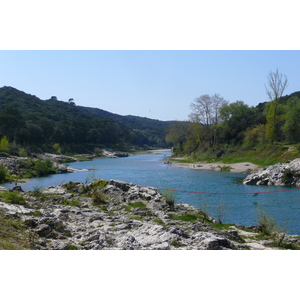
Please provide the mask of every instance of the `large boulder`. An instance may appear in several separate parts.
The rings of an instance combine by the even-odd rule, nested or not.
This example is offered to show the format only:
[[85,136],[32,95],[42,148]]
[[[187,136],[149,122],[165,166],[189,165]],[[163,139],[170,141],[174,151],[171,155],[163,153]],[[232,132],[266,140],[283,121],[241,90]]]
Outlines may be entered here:
[[300,186],[300,157],[288,163],[280,163],[261,169],[256,172],[249,175],[244,179],[243,183],[249,185],[261,185],[292,186]]

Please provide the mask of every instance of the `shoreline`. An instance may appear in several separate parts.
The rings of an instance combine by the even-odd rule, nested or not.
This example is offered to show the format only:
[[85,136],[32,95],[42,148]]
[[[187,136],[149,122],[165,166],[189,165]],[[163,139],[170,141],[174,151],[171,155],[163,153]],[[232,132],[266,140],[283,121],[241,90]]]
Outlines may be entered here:
[[[222,172],[223,171],[234,173],[241,173],[248,174],[262,167],[260,167],[260,166],[250,162],[232,163],[206,163],[204,162],[188,163],[172,162],[174,161],[170,162],[170,166],[181,168],[185,168],[199,170],[205,170]],[[226,168],[226,170],[222,170],[222,168]]]

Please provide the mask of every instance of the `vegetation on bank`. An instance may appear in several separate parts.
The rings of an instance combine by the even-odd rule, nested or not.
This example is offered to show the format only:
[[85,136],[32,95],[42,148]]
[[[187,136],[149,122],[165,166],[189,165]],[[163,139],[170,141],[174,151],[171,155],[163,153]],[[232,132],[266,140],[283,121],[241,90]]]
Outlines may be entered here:
[[167,127],[173,122],[167,122],[145,118],[132,116],[122,116],[110,113],[100,109],[77,106],[72,98],[67,101],[60,101],[54,96],[47,100],[42,100],[32,95],[30,95],[11,87],[2,87],[0,90],[0,139],[4,137],[7,138],[0,143],[0,153],[3,152],[18,156],[28,156],[25,154],[47,152],[61,154],[96,153],[102,148],[113,148],[121,151],[146,149],[153,148],[165,148],[169,146],[165,139]]
[[189,163],[206,162],[210,163],[217,162],[227,164],[245,162],[250,162],[258,165],[262,167],[266,167],[280,162],[287,162],[299,157],[300,157],[300,144],[289,144],[285,145],[277,144],[272,145],[267,145],[263,147],[259,147],[255,149],[249,150],[242,149],[238,146],[220,150],[225,152],[222,156],[218,156],[219,150],[206,151],[201,153],[195,153],[191,155],[187,155],[179,154],[173,156],[170,160],[178,161],[176,160],[180,157],[180,163]]
[[289,95],[282,96],[287,84],[287,78],[277,70],[269,73],[266,89],[270,102],[259,103],[256,107],[249,106],[242,101],[230,103],[218,94],[210,95],[203,95],[195,99],[191,104],[191,113],[189,117],[189,122],[175,122],[171,125],[166,138],[167,142],[172,142],[174,155],[178,157],[186,157],[188,162],[204,161],[229,163],[249,161],[262,166],[267,166],[279,162],[285,162],[299,157],[300,143],[300,92],[295,92]]
[[0,183],[4,183],[9,181],[18,183],[17,182],[21,179],[36,177],[40,177],[45,176],[51,174],[56,174],[57,172],[56,168],[54,168],[53,163],[48,159],[45,160],[39,159],[26,158],[18,160],[18,164],[16,173],[10,173],[6,166],[0,165]]

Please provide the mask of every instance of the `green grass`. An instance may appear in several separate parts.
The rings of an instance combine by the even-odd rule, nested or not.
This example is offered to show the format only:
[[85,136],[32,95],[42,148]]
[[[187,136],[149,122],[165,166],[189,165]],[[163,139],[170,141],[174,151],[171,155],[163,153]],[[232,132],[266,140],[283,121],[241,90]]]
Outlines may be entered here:
[[129,217],[129,218],[134,220],[143,221],[144,219],[138,216],[132,215],[130,216]]
[[157,218],[153,219],[153,222],[155,222],[161,225],[165,225],[165,224],[160,218]]
[[68,243],[68,250],[80,250],[80,248],[70,243]]
[[60,202],[61,205],[65,205],[72,206],[81,207],[81,202],[78,200],[71,200],[65,199]]
[[128,212],[130,212],[132,208],[144,208],[147,206],[142,202],[132,202],[134,203],[129,203],[126,207],[125,205],[125,210]]
[[11,204],[26,205],[26,201],[25,201],[24,197],[19,195],[18,192],[11,192],[5,191],[1,194],[1,198],[3,199],[3,202]]
[[28,234],[26,230],[26,226],[21,221],[9,216],[5,216],[0,209],[0,250],[26,250],[30,249],[29,242]]
[[187,245],[181,243],[181,242],[174,240],[171,242],[171,245],[175,247],[176,248],[182,247]]
[[186,222],[195,222],[201,217],[198,215],[191,214],[179,215],[169,214],[169,217],[174,220],[178,220]]
[[250,162],[258,165],[262,167],[266,167],[280,162],[286,162],[294,159],[300,157],[299,149],[296,149],[288,152],[288,148],[292,146],[300,146],[299,144],[293,144],[283,145],[278,144],[274,145],[270,145],[266,147],[262,147],[251,150],[245,150],[240,147],[233,148],[231,149],[227,149],[226,154],[220,158],[216,158],[216,152],[206,152],[191,156],[187,156],[182,159],[177,160],[175,156],[172,160],[176,162],[185,163],[195,163],[200,162],[229,164],[233,163]]

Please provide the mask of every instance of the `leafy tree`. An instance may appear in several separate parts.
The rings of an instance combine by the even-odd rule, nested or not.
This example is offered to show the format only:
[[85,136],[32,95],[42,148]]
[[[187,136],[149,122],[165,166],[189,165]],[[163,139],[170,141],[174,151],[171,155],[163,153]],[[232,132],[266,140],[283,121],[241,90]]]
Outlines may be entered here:
[[6,106],[0,113],[0,135],[2,132],[2,135],[6,135],[7,137],[10,141],[14,140],[14,136],[19,129],[23,124],[23,118],[18,109],[14,108],[10,106]]
[[228,142],[229,140],[235,143],[240,142],[243,138],[243,132],[248,128],[252,126],[254,118],[255,112],[253,108],[254,107],[250,107],[242,101],[237,101],[232,103],[223,105],[220,110],[220,114],[222,121],[223,119],[222,126],[224,139]]
[[3,152],[9,153],[10,149],[10,145],[8,140],[6,136],[3,136],[0,140],[0,151]]
[[254,128],[248,128],[244,133],[243,147],[247,149],[251,149],[258,145],[264,145],[265,143],[265,125],[263,124],[258,124],[260,125],[255,125]]
[[286,106],[286,111],[285,122],[283,128],[283,130],[285,134],[288,141],[293,142],[298,142],[300,139],[300,99],[296,97],[293,97],[288,100],[288,102]]
[[169,143],[179,144],[179,151],[182,152],[183,148],[183,144],[187,139],[187,131],[189,126],[190,125],[186,122],[175,121],[172,125],[170,125],[169,131],[166,136],[166,141]]
[[285,118],[285,106],[275,101],[271,101],[273,102],[268,103],[267,107],[266,124],[266,139],[270,142],[272,143],[277,140],[277,141],[281,139],[282,138],[281,129],[282,126]]

